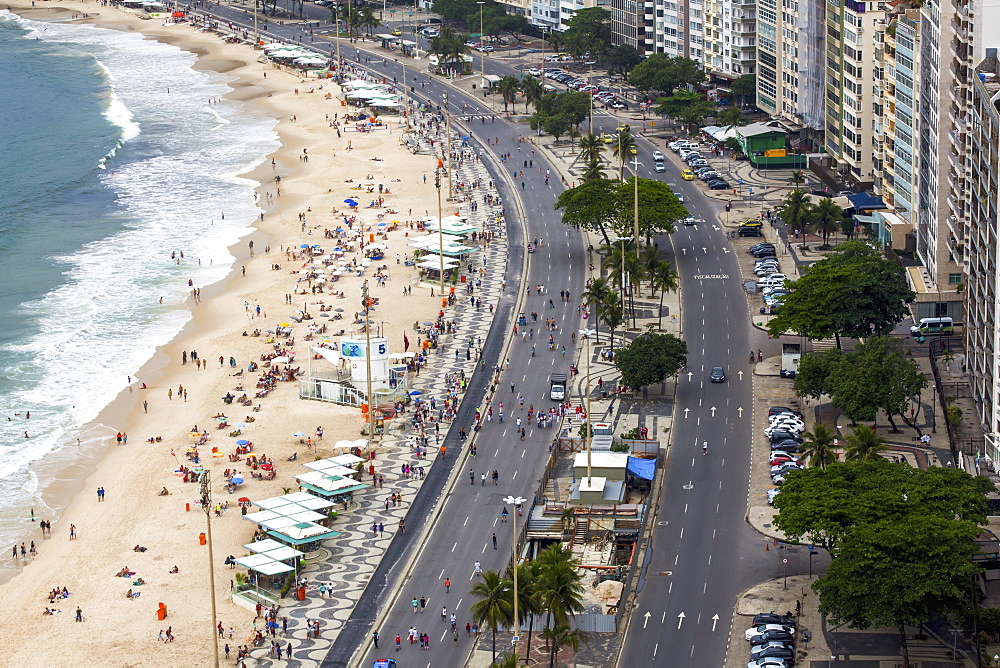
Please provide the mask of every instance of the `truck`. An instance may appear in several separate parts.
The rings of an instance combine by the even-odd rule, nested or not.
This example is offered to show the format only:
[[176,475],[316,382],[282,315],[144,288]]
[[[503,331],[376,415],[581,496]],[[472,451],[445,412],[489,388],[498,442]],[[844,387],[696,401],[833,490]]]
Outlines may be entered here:
[[549,394],[551,399],[555,401],[562,401],[566,398],[567,380],[567,374],[552,374],[550,377],[550,387]]

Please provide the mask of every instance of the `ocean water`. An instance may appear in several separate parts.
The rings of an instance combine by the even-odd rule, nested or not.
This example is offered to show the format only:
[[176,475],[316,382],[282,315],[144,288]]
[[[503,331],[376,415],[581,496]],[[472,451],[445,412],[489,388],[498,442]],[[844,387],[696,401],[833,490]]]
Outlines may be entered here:
[[[0,85],[4,123],[0,123],[0,309],[0,544],[6,544],[26,531],[29,506],[40,519],[53,513],[38,500],[50,453],[71,458],[79,438],[84,446],[115,436],[114,424],[82,430],[126,385],[159,346],[171,340],[191,317],[185,303],[190,287],[208,286],[228,274],[234,259],[226,248],[250,232],[258,213],[250,181],[236,176],[255,167],[278,146],[273,119],[251,116],[237,103],[208,103],[229,91],[227,76],[193,71],[194,55],[129,33],[61,22],[37,22],[0,11]],[[170,255],[183,252],[180,265]]]

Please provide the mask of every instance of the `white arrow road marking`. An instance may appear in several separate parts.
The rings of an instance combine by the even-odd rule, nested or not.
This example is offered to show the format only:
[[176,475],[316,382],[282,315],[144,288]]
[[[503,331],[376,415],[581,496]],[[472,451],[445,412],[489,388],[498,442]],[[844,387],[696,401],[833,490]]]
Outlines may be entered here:
[[681,628],[683,621],[685,617],[686,616],[684,612],[680,612],[678,616],[678,630]]
[[647,627],[648,621],[651,616],[651,613],[647,611],[644,615],[644,623],[643,627],[644,629]]
[[712,629],[713,633],[716,629],[716,626],[719,620],[719,616],[720,615],[716,614],[711,618],[713,622]]

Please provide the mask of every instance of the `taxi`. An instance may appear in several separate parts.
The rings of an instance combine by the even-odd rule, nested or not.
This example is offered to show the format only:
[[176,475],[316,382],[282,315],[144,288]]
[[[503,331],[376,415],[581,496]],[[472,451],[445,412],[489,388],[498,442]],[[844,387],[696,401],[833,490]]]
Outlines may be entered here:
[[695,175],[692,170],[688,169],[683,169],[681,173],[682,180],[691,181],[695,180]]
[[394,36],[401,36],[402,34],[402,32],[399,28],[392,30],[391,34]]
[[616,128],[616,132],[630,131],[630,125],[626,123],[622,123]]

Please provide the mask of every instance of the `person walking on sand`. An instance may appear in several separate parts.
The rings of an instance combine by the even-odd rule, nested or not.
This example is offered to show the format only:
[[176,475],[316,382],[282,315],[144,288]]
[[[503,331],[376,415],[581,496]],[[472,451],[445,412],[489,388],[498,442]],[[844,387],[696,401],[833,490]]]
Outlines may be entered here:
[[76,610],[75,619],[76,622],[82,622],[83,618],[82,609],[78,606]]
[[99,502],[103,502],[105,497],[105,491],[103,487],[103,486],[98,488],[97,493],[98,500]]
[[77,537],[75,524],[71,524],[70,527],[70,540],[75,540]]

